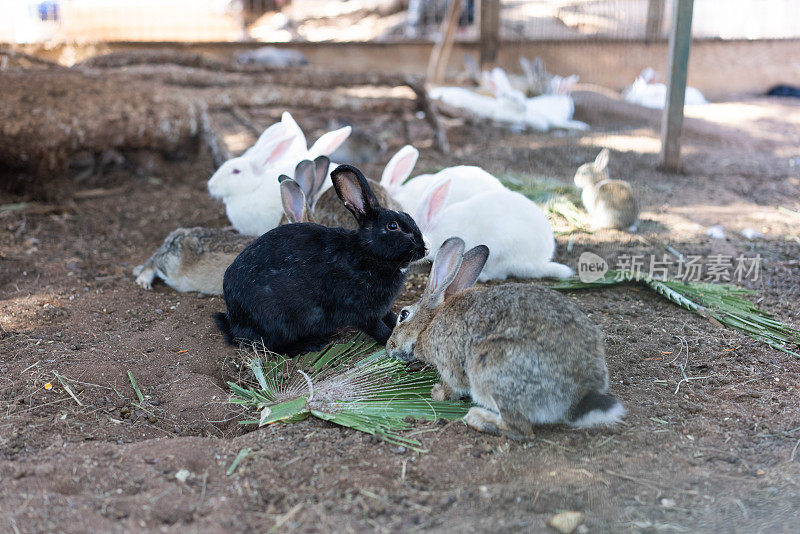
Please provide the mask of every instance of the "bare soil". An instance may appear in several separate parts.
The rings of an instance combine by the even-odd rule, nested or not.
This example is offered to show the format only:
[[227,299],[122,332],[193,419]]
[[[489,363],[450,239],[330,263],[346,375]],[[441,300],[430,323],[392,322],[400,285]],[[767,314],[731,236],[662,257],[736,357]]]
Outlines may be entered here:
[[[146,292],[134,284],[130,269],[147,258],[171,230],[179,226],[226,226],[223,208],[209,197],[204,186],[214,167],[205,153],[173,162],[145,152],[80,183],[84,196],[0,213],[0,527],[3,532],[130,532],[355,531],[547,532],[546,519],[562,510],[582,511],[589,532],[797,532],[800,527],[800,444],[799,362],[795,358],[678,308],[643,288],[627,286],[568,294],[605,332],[612,391],[630,410],[623,424],[601,429],[542,428],[530,444],[480,434],[459,423],[417,423],[415,430],[427,453],[412,453],[358,432],[315,420],[254,430],[237,425],[238,414],[227,402],[233,350],[223,344],[210,315],[225,308],[220,298],[178,293],[161,284]],[[800,209],[800,106],[775,99],[720,103],[690,112],[681,175],[658,171],[658,126],[643,119],[632,127],[616,115],[597,113],[588,118],[593,131],[582,135],[513,134],[500,129],[450,124],[452,154],[445,157],[430,150],[431,132],[422,121],[398,121],[387,115],[322,116],[296,112],[302,128],[318,134],[337,118],[382,134],[391,154],[409,138],[422,147],[418,172],[456,163],[479,163],[492,172],[548,176],[568,183],[577,165],[593,158],[603,145],[612,149],[611,174],[632,182],[643,209],[640,233],[580,232],[558,236],[558,259],[575,267],[582,251],[591,250],[613,262],[623,254],[666,255],[665,243],[684,254],[762,255],[760,279],[747,284],[758,291],[759,305],[798,327],[800,219],[777,208]],[[414,299],[425,276],[415,274],[397,305]],[[253,450],[232,476],[225,472],[243,447]],[[704,230],[717,223],[726,227],[726,239],[709,239]],[[277,117],[281,110],[267,109],[253,119],[260,127]],[[766,235],[751,242],[737,233],[748,226]],[[131,371],[146,398],[140,404],[128,380]],[[69,395],[55,373],[67,380],[78,400]],[[365,169],[375,177],[381,166],[371,163]],[[26,198],[4,196],[0,205]]]

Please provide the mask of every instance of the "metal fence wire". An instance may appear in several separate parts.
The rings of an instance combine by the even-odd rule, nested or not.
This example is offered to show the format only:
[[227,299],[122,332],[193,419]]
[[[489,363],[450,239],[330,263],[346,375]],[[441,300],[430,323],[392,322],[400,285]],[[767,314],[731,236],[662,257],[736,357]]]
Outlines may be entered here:
[[[0,42],[24,43],[42,42],[174,41],[197,42],[229,42],[253,40],[266,42],[309,41],[353,41],[430,39],[438,34],[449,0],[0,0]],[[628,40],[663,39],[669,30],[668,23],[675,0],[501,0],[501,39],[508,41],[599,39]],[[693,34],[697,38],[744,39],[800,38],[800,5],[794,0],[695,0]],[[457,40],[476,40],[478,36],[479,0],[462,0]]]

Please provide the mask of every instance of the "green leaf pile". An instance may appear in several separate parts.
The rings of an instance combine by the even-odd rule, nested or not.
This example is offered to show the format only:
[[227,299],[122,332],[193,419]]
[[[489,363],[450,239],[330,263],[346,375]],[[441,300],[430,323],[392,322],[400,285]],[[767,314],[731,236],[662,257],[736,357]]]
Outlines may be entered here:
[[349,342],[331,345],[320,351],[291,358],[270,353],[255,347],[247,364],[255,379],[251,385],[241,385],[229,382],[232,393],[230,402],[251,409],[258,418],[241,421],[245,425],[256,424],[260,426],[281,422],[286,423],[299,421],[312,416],[381,437],[386,441],[421,451],[420,442],[400,433],[410,427],[407,418],[434,420],[440,419],[453,420],[462,418],[471,406],[469,402],[435,401],[430,398],[431,388],[440,380],[435,370],[411,371],[400,361],[386,357],[385,350],[361,334]]
[[675,304],[718,323],[737,330],[776,349],[800,358],[800,331],[792,328],[773,318],[771,314],[758,308],[750,301],[742,297],[754,294],[751,290],[730,284],[690,283],[667,279],[657,279],[641,272],[608,270],[603,278],[593,282],[583,282],[577,279],[563,280],[551,288],[558,290],[570,290],[608,287],[623,283],[641,283],[652,289]]

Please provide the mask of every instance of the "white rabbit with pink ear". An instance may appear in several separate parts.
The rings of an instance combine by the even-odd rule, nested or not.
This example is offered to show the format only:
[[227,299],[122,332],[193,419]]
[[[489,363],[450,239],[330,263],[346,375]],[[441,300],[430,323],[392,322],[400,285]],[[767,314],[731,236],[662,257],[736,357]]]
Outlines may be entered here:
[[573,119],[574,109],[574,102],[569,93],[578,80],[577,74],[565,78],[554,76],[550,82],[551,93],[527,99],[525,113],[525,120],[529,125],[539,124],[541,130],[546,131],[552,128],[558,128],[572,130],[589,130],[588,124]]
[[256,144],[239,157],[225,162],[209,180],[208,187],[212,196],[223,200],[229,220],[236,230],[245,235],[260,235],[277,226],[283,215],[283,209],[278,178],[282,174],[293,173],[296,164],[300,161],[329,153],[337,148],[350,134],[350,126],[322,135],[310,149],[306,147],[306,140],[302,131],[289,113],[284,113],[281,122],[270,126],[259,138]]
[[431,242],[431,247],[425,258],[432,259],[444,241],[451,236],[457,236],[464,240],[468,248],[483,244],[487,245],[492,252],[480,276],[481,281],[505,279],[509,277],[524,278],[563,278],[571,276],[573,272],[569,267],[552,261],[555,250],[555,239],[549,222],[539,207],[525,196],[507,189],[491,191],[473,196],[463,201],[451,204],[447,203],[452,180],[446,179],[427,190],[414,217],[421,230]]
[[477,194],[493,190],[501,190],[505,188],[499,180],[481,168],[473,166],[458,166],[445,168],[437,173],[419,175],[405,182],[411,173],[419,155],[418,150],[407,144],[393,156],[383,171],[380,183],[388,192],[391,196],[401,204],[406,212],[416,219],[415,213],[426,190],[446,179],[451,179],[451,184],[447,202],[452,203],[459,202]]
[[[654,109],[663,109],[666,103],[667,93],[667,88],[665,84],[661,83],[655,83],[655,72],[652,68],[646,67],[630,86],[623,90],[622,95],[625,100],[631,103]],[[685,105],[701,105],[709,103],[697,88],[687,86],[685,94]]]

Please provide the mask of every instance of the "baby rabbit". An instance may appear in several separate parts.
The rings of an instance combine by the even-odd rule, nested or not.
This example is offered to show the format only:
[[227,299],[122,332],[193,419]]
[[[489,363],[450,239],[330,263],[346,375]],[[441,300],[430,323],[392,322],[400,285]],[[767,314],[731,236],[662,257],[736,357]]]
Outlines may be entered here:
[[555,248],[555,241],[551,225],[542,211],[536,204],[521,194],[504,188],[476,195],[461,202],[448,204],[447,199],[452,182],[449,178],[427,190],[414,216],[423,232],[433,245],[427,257],[431,260],[441,244],[450,236],[459,236],[470,246],[486,243],[494,252],[480,275],[481,281],[502,280],[508,277],[527,278],[539,278],[543,277],[564,278],[574,274],[569,267],[552,261]]
[[419,360],[436,366],[442,381],[431,390],[434,400],[456,399],[469,394],[476,405],[463,418],[467,424],[479,431],[524,440],[532,437],[535,425],[561,423],[579,427],[617,423],[626,412],[620,402],[607,394],[608,380],[602,333],[576,306],[556,292],[529,284],[507,284],[471,289],[489,255],[489,249],[481,244],[462,255],[465,243],[460,238],[450,238],[440,248],[433,265],[428,285],[418,302],[401,310],[396,326],[386,345],[387,355],[405,361]]
[[599,153],[594,162],[584,164],[579,167],[574,177],[574,183],[582,189],[582,202],[590,217],[592,227],[596,229],[605,228],[615,228],[635,232],[638,215],[638,206],[631,187],[627,182],[620,180],[610,180],[607,168],[609,157],[609,151],[606,147]]
[[180,292],[199,292],[212,295],[222,295],[222,283],[225,270],[245,247],[253,241],[254,237],[243,235],[231,230],[212,228],[196,227],[192,228],[179,228],[173,231],[167,236],[162,244],[145,263],[134,268],[133,273],[136,278],[136,283],[144,289],[152,289],[152,282],[157,277],[162,278],[167,285]]
[[414,211],[418,206],[425,192],[435,184],[440,183],[446,179],[451,177],[451,184],[447,198],[447,204],[451,204],[465,200],[474,195],[493,190],[505,190],[504,186],[498,179],[479,167],[473,166],[458,166],[445,168],[434,174],[423,174],[406,181],[418,159],[419,151],[412,146],[407,145],[402,148],[390,159],[383,172],[380,183],[392,197],[402,205],[405,211],[412,215],[416,221],[417,215]]
[[338,329],[349,326],[363,330],[381,344],[386,342],[396,321],[391,307],[405,280],[405,271],[409,264],[425,256],[426,251],[422,236],[416,224],[407,214],[382,208],[362,172],[348,165],[340,165],[331,175],[335,192],[358,222],[358,229],[329,228],[313,223],[290,224],[277,227],[258,238],[237,257],[225,273],[223,286],[227,312],[215,315],[216,324],[229,344],[239,341],[263,344],[269,350],[290,356],[324,346]]
[[[164,242],[145,263],[134,268],[133,273],[136,278],[136,283],[144,289],[152,289],[152,283],[156,276],[163,279],[166,284],[179,292],[198,292],[213,295],[222,295],[224,272],[242,250],[255,239],[251,236],[243,235],[231,230],[197,227],[176,229],[165,238]],[[288,217],[287,222],[313,222],[303,191],[292,179],[280,185],[283,206]]]
[[[295,180],[303,191],[308,199],[317,199],[310,206],[315,221],[327,227],[336,228],[357,229],[358,225],[351,214],[338,197],[335,190],[330,188],[320,192],[326,182],[330,161],[326,156],[320,156],[313,161],[304,161],[298,164],[295,171]],[[367,180],[380,205],[388,209],[396,211],[403,211],[402,206],[392,198],[380,184],[371,180]]]

